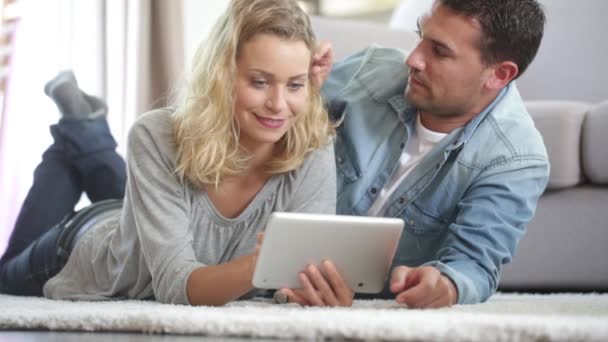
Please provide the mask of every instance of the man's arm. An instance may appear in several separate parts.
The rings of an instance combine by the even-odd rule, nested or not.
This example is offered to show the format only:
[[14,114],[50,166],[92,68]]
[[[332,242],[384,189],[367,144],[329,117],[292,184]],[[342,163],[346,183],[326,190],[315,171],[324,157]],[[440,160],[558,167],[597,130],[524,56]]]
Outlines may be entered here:
[[[533,160],[516,158],[487,168],[468,190],[458,204],[458,215],[448,228],[448,234],[438,252],[438,260],[424,264],[420,268],[430,266],[452,282],[456,286],[458,304],[480,303],[486,300],[497,290],[502,265],[511,261],[518,243],[525,233],[526,226],[533,217],[538,199],[546,187],[549,175],[549,165],[546,159],[539,157]],[[426,303],[424,298],[446,296],[450,288],[443,282],[433,282],[427,278],[436,277],[436,272],[427,272],[417,281],[408,280],[409,274],[404,276],[401,271],[398,279],[394,274],[391,284],[402,282],[403,290],[395,291],[398,298],[406,299],[404,303],[419,306]],[[403,294],[416,286],[423,287],[419,290],[403,298]]]

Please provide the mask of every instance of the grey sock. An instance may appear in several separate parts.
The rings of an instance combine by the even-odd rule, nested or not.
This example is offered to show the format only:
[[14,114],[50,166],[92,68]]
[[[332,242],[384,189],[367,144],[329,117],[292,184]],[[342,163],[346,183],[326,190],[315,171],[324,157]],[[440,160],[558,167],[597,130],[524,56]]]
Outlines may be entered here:
[[108,109],[106,102],[100,98],[86,94],[84,96],[91,109],[90,113],[85,117],[88,119],[93,119],[107,115]]
[[72,71],[63,71],[45,85],[44,90],[47,95],[54,100],[63,117],[69,119],[84,119],[93,111],[90,104],[87,100],[84,93],[79,89],[76,79]]

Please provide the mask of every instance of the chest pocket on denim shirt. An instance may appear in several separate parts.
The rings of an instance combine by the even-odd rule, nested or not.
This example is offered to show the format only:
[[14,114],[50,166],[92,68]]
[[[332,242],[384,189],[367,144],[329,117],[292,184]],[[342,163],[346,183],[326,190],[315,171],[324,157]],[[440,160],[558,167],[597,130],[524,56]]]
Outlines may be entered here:
[[405,222],[404,229],[399,244],[396,259],[401,263],[411,266],[417,266],[430,260],[434,260],[438,250],[443,241],[448,224],[445,220],[434,216],[424,211],[414,201],[404,209],[398,216],[402,218]]

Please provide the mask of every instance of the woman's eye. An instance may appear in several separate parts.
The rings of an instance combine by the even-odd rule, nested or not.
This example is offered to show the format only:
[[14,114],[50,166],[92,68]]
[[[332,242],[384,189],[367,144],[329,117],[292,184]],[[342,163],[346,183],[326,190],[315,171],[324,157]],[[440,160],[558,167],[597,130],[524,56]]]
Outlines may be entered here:
[[291,83],[293,84],[289,84],[288,87],[291,91],[296,91],[304,87],[304,84],[302,83]]
[[264,88],[267,84],[268,83],[264,80],[260,79],[253,79],[251,82],[254,87],[259,88]]

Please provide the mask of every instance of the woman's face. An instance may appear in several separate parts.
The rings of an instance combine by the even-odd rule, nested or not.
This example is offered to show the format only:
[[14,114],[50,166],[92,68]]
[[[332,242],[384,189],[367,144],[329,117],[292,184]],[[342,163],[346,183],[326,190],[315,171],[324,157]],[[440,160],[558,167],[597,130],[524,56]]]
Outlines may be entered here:
[[274,144],[285,134],[295,121],[295,116],[303,110],[307,103],[308,95],[309,70],[311,54],[306,44],[302,41],[294,41],[284,40],[272,34],[257,34],[242,46],[237,62],[237,71],[235,109],[235,116],[240,128],[240,144],[252,152],[257,149]]

